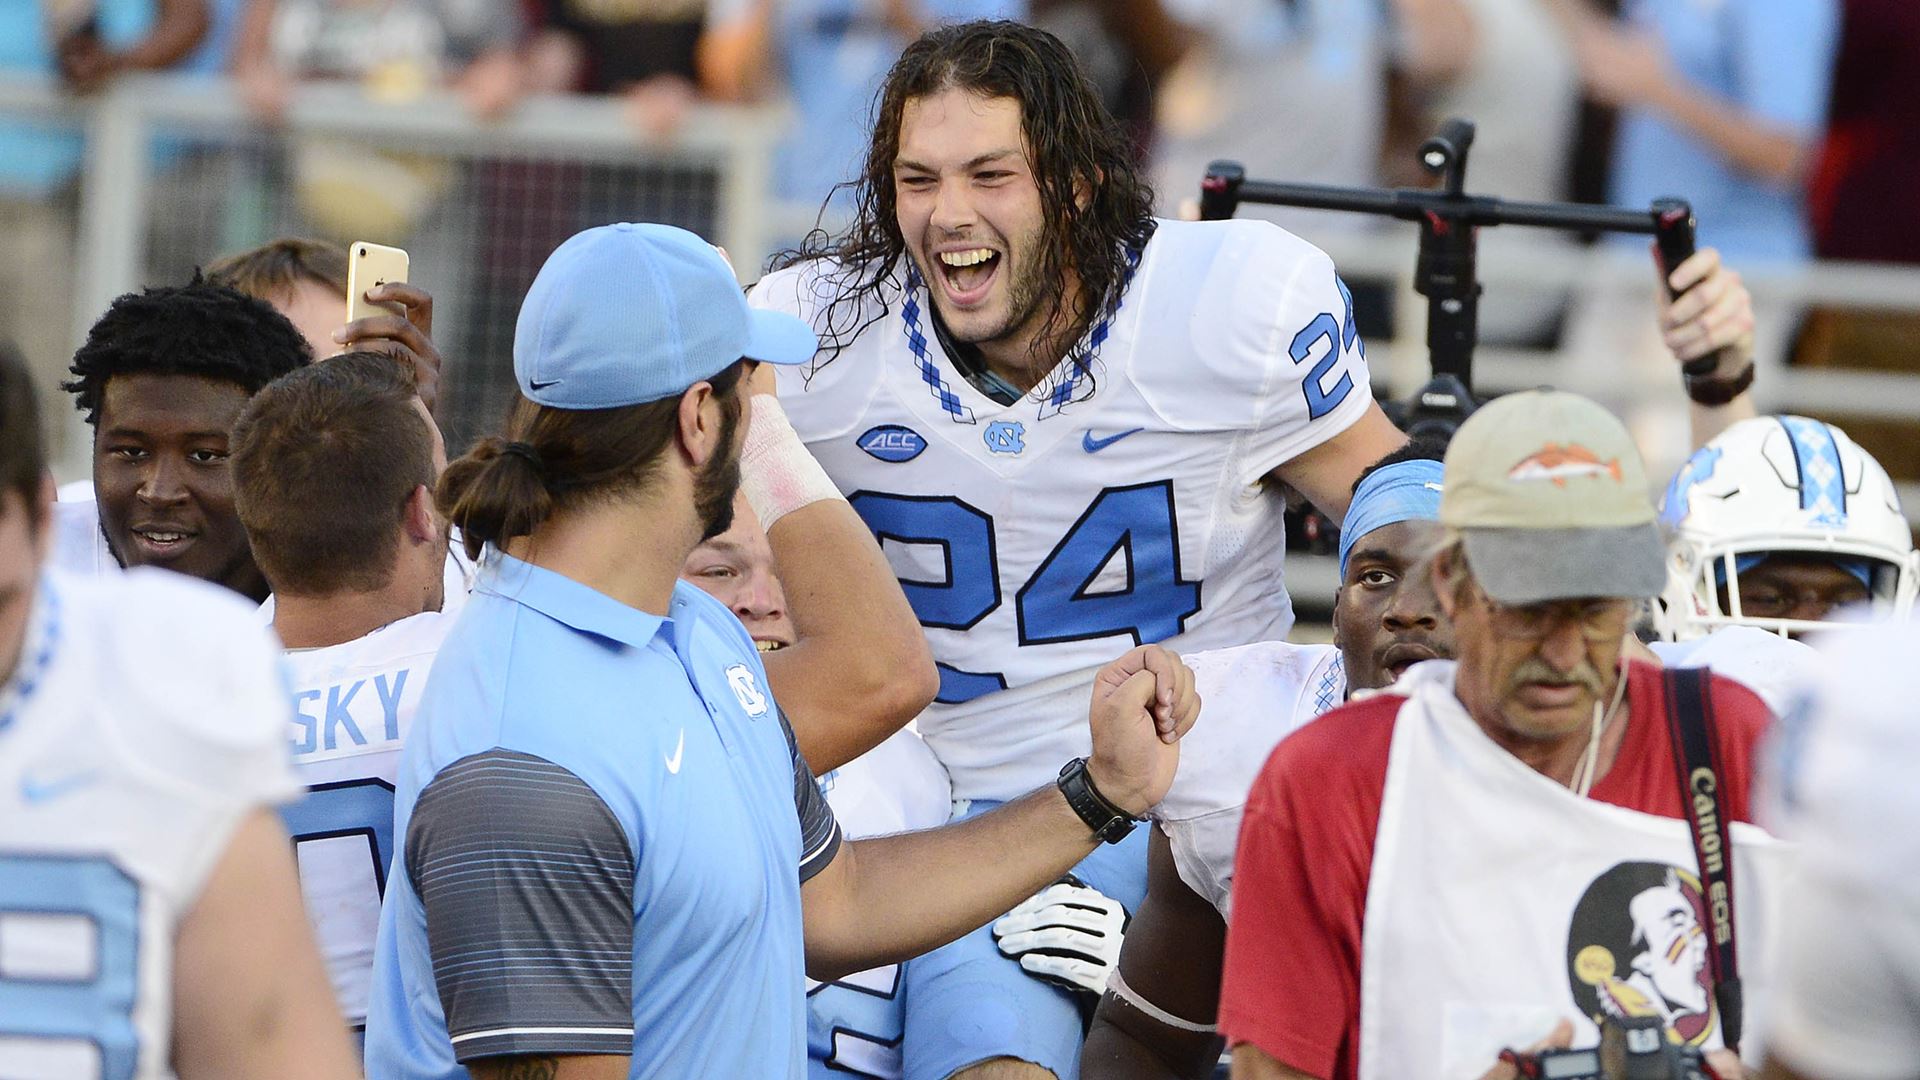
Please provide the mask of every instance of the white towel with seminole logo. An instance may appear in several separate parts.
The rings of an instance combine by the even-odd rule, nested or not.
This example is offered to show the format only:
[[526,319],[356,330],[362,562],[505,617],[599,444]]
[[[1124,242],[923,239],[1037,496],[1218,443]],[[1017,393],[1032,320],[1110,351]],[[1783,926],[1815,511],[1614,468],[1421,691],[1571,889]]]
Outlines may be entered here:
[[[1410,693],[1395,725],[1371,872],[1363,933],[1359,1067],[1362,1080],[1400,1080],[1416,1076],[1474,1080],[1492,1065],[1501,1048],[1536,1042],[1562,1017],[1575,1021],[1575,1048],[1598,1042],[1597,1020],[1607,1013],[1662,1016],[1671,1039],[1710,1049],[1722,1044],[1707,964],[1709,927],[1686,823],[1579,797],[1494,744],[1469,717],[1453,693],[1454,664],[1430,661],[1413,669],[1394,691]],[[1756,1061],[1780,926],[1780,897],[1794,866],[1793,848],[1755,827],[1732,825],[1736,925],[1745,999],[1743,1047]]]

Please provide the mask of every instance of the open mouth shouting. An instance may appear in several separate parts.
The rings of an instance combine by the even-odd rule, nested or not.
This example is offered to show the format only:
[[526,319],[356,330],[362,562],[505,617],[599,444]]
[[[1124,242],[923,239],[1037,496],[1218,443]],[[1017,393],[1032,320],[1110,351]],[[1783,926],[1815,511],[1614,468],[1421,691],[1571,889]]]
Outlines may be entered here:
[[1389,646],[1381,655],[1381,667],[1397,682],[1411,667],[1420,662],[1440,657],[1438,651],[1426,643],[1401,641]]
[[1001,252],[988,247],[975,246],[950,248],[935,253],[935,275],[947,302],[956,308],[964,310],[976,308],[985,302],[995,280],[1003,258]]
[[781,650],[787,646],[787,641],[764,637],[755,637],[755,643],[757,651],[763,654]]

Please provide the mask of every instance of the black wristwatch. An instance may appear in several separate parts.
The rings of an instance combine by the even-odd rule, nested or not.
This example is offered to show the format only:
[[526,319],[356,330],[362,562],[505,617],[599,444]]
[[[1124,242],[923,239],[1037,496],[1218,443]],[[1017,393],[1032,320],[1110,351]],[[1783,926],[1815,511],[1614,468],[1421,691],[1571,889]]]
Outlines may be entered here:
[[1088,771],[1086,758],[1076,758],[1065,765],[1058,776],[1057,785],[1074,811],[1099,839],[1108,844],[1118,843],[1129,835],[1137,822],[1135,818],[1108,801],[1096,788]]
[[1689,375],[1684,377],[1684,383],[1687,394],[1692,401],[1706,407],[1717,407],[1724,406],[1749,389],[1755,380],[1756,368],[1754,362],[1749,361],[1743,370],[1732,376],[1722,377],[1712,375],[1697,377]]

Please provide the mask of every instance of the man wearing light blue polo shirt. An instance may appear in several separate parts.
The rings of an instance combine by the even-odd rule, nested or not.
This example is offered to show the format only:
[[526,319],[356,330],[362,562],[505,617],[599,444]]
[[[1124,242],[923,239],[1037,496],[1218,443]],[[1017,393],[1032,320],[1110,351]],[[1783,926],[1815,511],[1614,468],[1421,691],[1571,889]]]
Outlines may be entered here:
[[1092,757],[1067,763],[1059,783],[966,823],[922,833],[844,843],[775,703],[753,641],[725,607],[676,577],[689,551],[727,527],[740,474],[743,360],[791,364],[812,359],[815,338],[797,319],[748,309],[724,259],[693,235],[661,226],[617,225],[582,232],[555,251],[530,290],[516,327],[515,370],[523,397],[507,428],[447,468],[437,499],[474,549],[488,548],[472,598],[436,659],[397,778],[394,861],[382,912],[367,1030],[367,1072],[374,1077],[803,1077],[806,1041],[802,974],[825,978],[922,953],[985,922],[1112,839],[1165,793],[1177,760],[1177,738],[1197,713],[1189,671],[1161,649],[1138,648],[1102,671],[1091,698]]
[[1613,151],[1610,199],[1618,204],[1643,207],[1657,197],[1676,194],[1689,198],[1699,217],[1701,244],[1711,244],[1736,263],[1806,259],[1811,253],[1804,192],[1807,170],[1823,132],[1840,22],[1839,0],[1626,0],[1618,28],[1595,16],[1577,22],[1576,40],[1588,95],[1623,109]]

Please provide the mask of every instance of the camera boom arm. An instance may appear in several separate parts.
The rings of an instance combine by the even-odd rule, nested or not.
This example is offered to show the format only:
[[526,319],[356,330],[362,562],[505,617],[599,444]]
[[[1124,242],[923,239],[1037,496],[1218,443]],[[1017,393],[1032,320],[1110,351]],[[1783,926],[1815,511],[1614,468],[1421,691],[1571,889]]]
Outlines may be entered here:
[[1229,219],[1242,202],[1362,213],[1415,222],[1421,231],[1414,289],[1428,299],[1427,343],[1434,380],[1456,379],[1461,389],[1470,393],[1473,349],[1477,338],[1477,305],[1481,290],[1476,271],[1476,230],[1481,226],[1515,225],[1566,230],[1649,234],[1657,237],[1663,265],[1669,271],[1694,250],[1694,223],[1691,207],[1682,199],[1658,199],[1648,211],[1588,204],[1513,201],[1464,193],[1465,169],[1475,130],[1470,120],[1448,119],[1420,149],[1421,166],[1443,180],[1439,189],[1347,187],[1248,180],[1240,163],[1219,160],[1210,165],[1201,186],[1201,219]]

